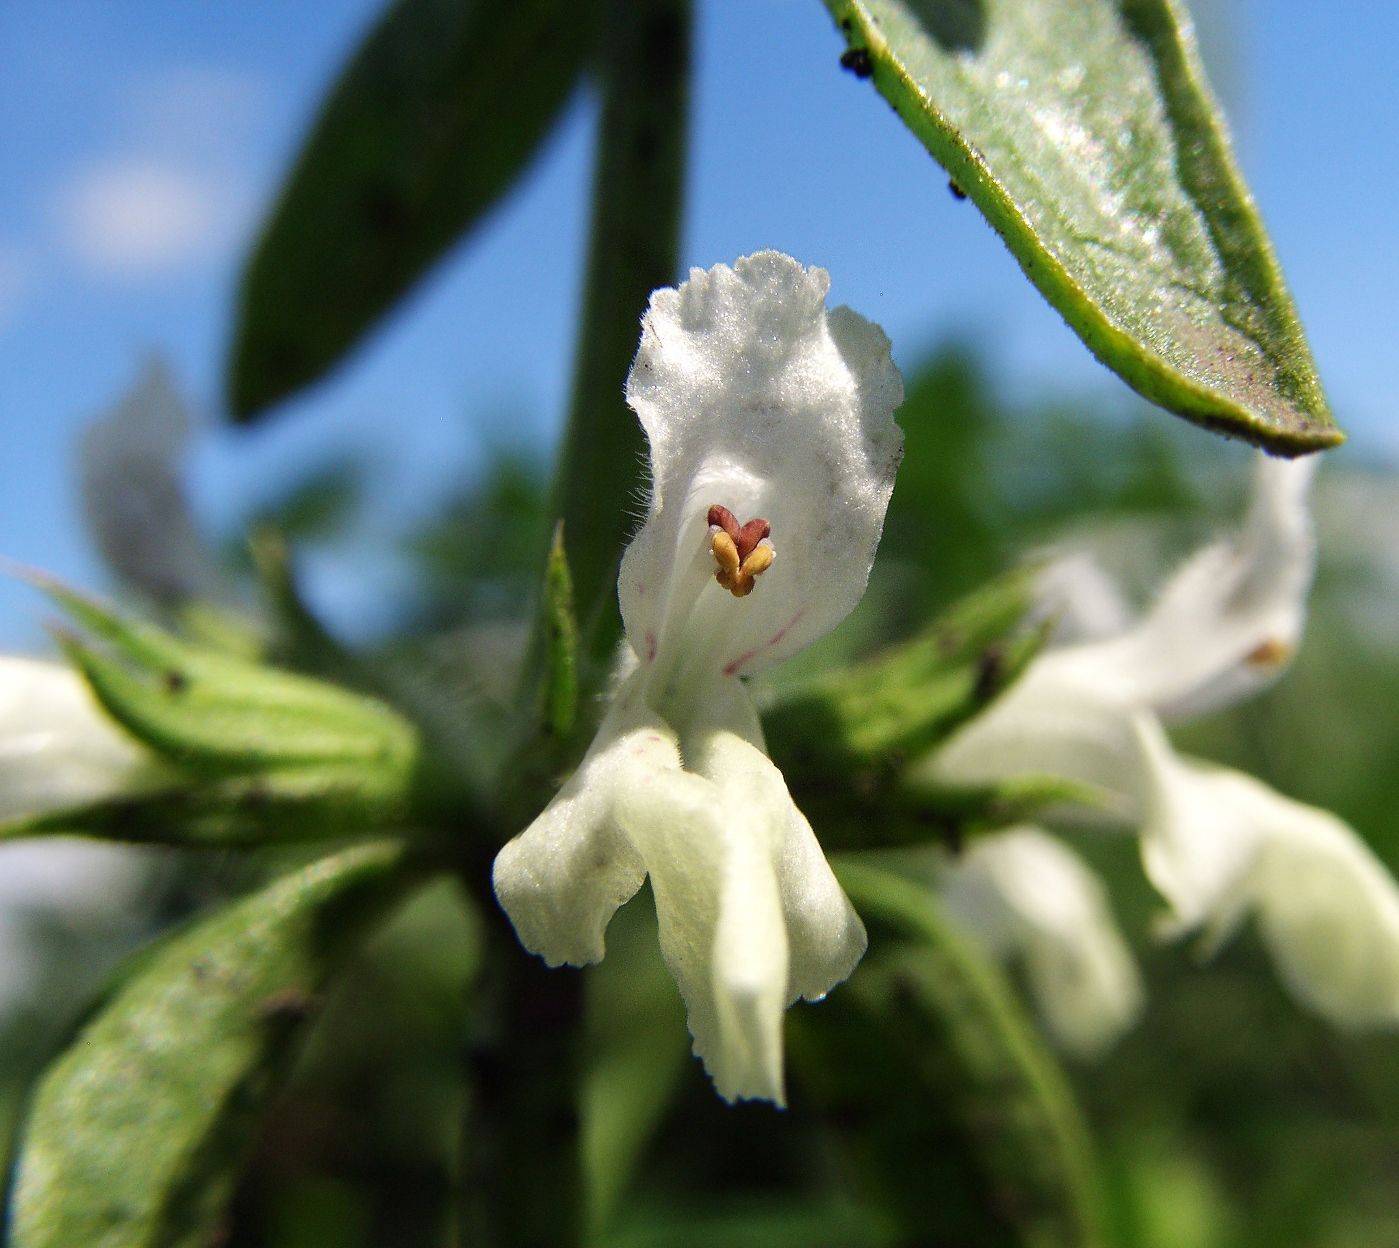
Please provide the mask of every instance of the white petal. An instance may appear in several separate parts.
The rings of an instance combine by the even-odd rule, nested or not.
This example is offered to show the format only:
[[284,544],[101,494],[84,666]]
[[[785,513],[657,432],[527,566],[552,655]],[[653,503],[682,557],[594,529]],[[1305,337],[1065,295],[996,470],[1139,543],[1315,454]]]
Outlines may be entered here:
[[781,1014],[797,998],[819,999],[850,974],[867,946],[864,928],[826,862],[809,824],[796,808],[779,771],[762,750],[758,719],[746,692],[736,679],[719,679],[696,707],[681,742],[689,773],[681,778],[658,776],[648,785],[632,784],[622,799],[623,822],[646,862],[656,894],[663,948],[687,1003],[695,1048],[725,1098],[765,1098],[781,1102]]
[[1215,943],[1227,936],[1250,909],[1256,914],[1261,934],[1283,978],[1295,995],[1335,1023],[1352,1026],[1399,1024],[1399,892],[1391,875],[1349,827],[1328,813],[1288,799],[1253,778],[1226,769],[1206,767],[1171,755],[1157,726],[1143,729],[1158,780],[1155,798],[1143,835],[1143,853],[1148,875],[1171,904],[1181,928],[1203,927]]
[[1267,818],[1270,831],[1250,886],[1261,932],[1284,979],[1294,994],[1335,1023],[1353,1027],[1399,1024],[1399,894],[1392,876],[1350,828],[1332,815],[1266,791],[1267,811],[1259,794],[1259,818]]
[[1103,681],[1120,686],[1123,698],[1170,718],[1204,714],[1252,695],[1277,677],[1300,641],[1315,563],[1315,546],[1308,499],[1314,460],[1277,460],[1260,454],[1256,463],[1253,501],[1242,532],[1235,539],[1199,550],[1169,581],[1142,622],[1114,641],[1096,643],[1094,656]]
[[742,804],[758,816],[769,837],[788,938],[790,970],[786,1001],[819,999],[850,975],[868,946],[863,924],[835,878],[809,822],[796,806],[780,770],[766,754],[759,718],[746,689],[736,679],[717,681],[697,706],[681,746],[692,770],[716,783],[727,795],[742,794]]
[[[1199,713],[1249,694],[1277,675],[1299,640],[1315,556],[1306,499],[1311,473],[1309,461],[1278,461],[1259,455],[1254,501],[1240,539],[1210,547],[1194,556],[1167,585],[1149,615],[1119,636],[1045,651],[1010,690],[956,734],[930,763],[929,776],[951,783],[989,783],[1018,775],[1056,775],[1098,787],[1113,798],[1118,812],[1133,818],[1139,811],[1147,782],[1132,724],[1142,712]],[[1086,586],[1095,597],[1102,586],[1082,569],[1050,583],[1062,593]]]
[[[654,484],[647,520],[624,558],[618,593],[628,636],[640,659],[715,673],[752,672],[798,650],[834,627],[856,604],[864,590],[902,449],[902,436],[892,418],[903,391],[883,331],[846,309],[825,311],[829,275],[773,251],[706,271],[696,269],[679,288],[656,291],[644,320],[641,344],[627,383],[627,396],[649,439]],[[707,511],[718,502],[744,520],[768,519],[776,558],[750,596],[737,600],[714,582]]]
[[0,655],[0,821],[79,806],[122,793],[149,762],[149,756],[105,715],[78,673],[60,664]]
[[493,884],[498,900],[510,918],[523,945],[552,965],[586,965],[602,959],[606,926],[617,908],[637,892],[646,871],[633,845],[617,827],[614,809],[618,790],[635,775],[681,768],[674,731],[641,706],[634,687],[623,687],[579,768],[536,820],[498,852],[493,871]]
[[1041,653],[1014,685],[987,708],[955,733],[929,760],[919,774],[933,783],[956,785],[992,784],[1012,778],[1036,776],[1062,777],[1097,790],[1105,809],[1127,819],[1137,816],[1142,779],[1139,747],[1133,733],[1131,713],[1113,688],[1104,688],[1092,645]]
[[1092,555],[1076,551],[1053,555],[1035,577],[1036,614],[1053,622],[1053,643],[1062,646],[1105,639],[1126,632],[1132,620],[1132,613],[1118,586]]
[[1056,1041],[1069,1052],[1088,1058],[1099,1056],[1137,1019],[1143,999],[1137,967],[1113,920],[1101,882],[1066,846],[1036,828],[1022,827],[980,838],[954,862],[943,879],[943,894],[948,913],[995,957],[1021,960],[1039,1010]]
[[1150,877],[1172,904],[1182,927],[1204,926],[1218,942],[1252,908],[1282,977],[1296,995],[1336,1023],[1355,1026],[1399,1022],[1399,892],[1387,871],[1349,827],[1328,813],[1288,799],[1251,777],[1174,758],[1158,760],[1164,791],[1144,832],[1144,857]]
[[799,996],[818,998],[848,975],[865,949],[865,931],[827,865],[808,824],[796,809],[778,770],[760,749],[756,712],[738,680],[718,678],[680,738],[643,700],[647,671],[639,668],[621,685],[592,749],[575,775],[535,823],[500,852],[495,867],[495,890],[525,946],[552,963],[585,964],[602,958],[606,923],[649,873],[654,893],[663,952],[687,1005],[694,1047],[724,1097],[782,1100],[782,1013]]
[[746,807],[744,789],[727,790],[707,779],[678,770],[637,779],[618,795],[617,818],[645,860],[655,896],[662,951],[684,998],[696,1054],[702,1058],[720,1094],[728,1100],[757,1097],[782,1102],[782,1014],[787,1002],[788,946],[774,864],[774,842],[781,831],[768,826],[761,811]]
[[1245,882],[1256,861],[1265,829],[1247,815],[1249,789],[1263,785],[1240,773],[1203,767],[1175,755],[1158,720],[1142,715],[1134,726],[1148,768],[1140,849],[1147,876],[1171,906],[1177,931],[1204,927],[1213,944],[1225,939],[1241,920],[1246,905]]

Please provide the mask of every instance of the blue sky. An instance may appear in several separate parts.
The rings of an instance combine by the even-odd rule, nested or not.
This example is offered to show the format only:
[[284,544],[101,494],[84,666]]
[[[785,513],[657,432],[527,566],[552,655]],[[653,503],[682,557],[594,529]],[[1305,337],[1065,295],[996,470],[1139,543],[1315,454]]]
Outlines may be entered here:
[[[78,523],[72,459],[82,425],[113,403],[151,352],[163,355],[209,428],[191,465],[199,508],[212,530],[224,529],[281,478],[343,444],[376,461],[376,499],[355,566],[317,566],[313,589],[344,628],[368,627],[395,589],[391,536],[479,467],[491,442],[551,439],[565,401],[580,280],[592,105],[580,98],[525,181],[350,365],[254,433],[220,428],[220,378],[239,259],[322,91],[379,7],[376,0],[191,4],[187,0],[7,0],[0,17],[0,501],[0,552],[97,588],[104,580]],[[819,0],[699,0],[698,64],[684,263],[707,265],[769,246],[831,269],[836,299],[883,323],[905,365],[950,333],[976,338],[1014,396],[1047,387],[1062,395],[1118,393],[1121,389],[1044,304],[973,208],[948,196],[945,177],[869,88],[836,67],[841,44]],[[1233,122],[1242,162],[1270,227],[1336,409],[1361,452],[1389,453],[1399,265],[1392,206],[1399,188],[1399,92],[1391,60],[1399,41],[1399,5],[1318,6],[1311,0],[1196,0]],[[36,645],[43,608],[26,589],[0,584],[0,647]]]

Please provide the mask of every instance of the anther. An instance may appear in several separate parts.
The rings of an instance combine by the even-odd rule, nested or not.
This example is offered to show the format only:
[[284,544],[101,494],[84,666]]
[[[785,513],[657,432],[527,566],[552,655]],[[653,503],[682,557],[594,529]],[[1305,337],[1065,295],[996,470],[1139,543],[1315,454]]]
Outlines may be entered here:
[[772,564],[776,552],[768,539],[772,528],[767,520],[755,518],[740,526],[732,511],[716,503],[709,508],[707,517],[711,530],[711,548],[717,565],[715,580],[736,597],[743,597],[752,592],[756,577]]
[[1253,667],[1268,668],[1278,667],[1291,656],[1291,649],[1287,643],[1277,638],[1267,638],[1245,656],[1245,662]]

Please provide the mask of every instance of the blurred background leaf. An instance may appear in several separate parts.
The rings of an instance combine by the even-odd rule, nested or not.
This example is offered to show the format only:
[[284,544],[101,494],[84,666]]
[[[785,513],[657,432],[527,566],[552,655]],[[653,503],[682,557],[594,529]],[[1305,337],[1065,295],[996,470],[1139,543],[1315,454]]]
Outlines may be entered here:
[[218,1224],[250,1138],[271,1095],[289,1042],[314,1008],[331,969],[353,949],[353,938],[397,896],[401,853],[393,844],[364,845],[311,864],[140,955],[68,1051],[44,1075],[25,1128],[13,1200],[13,1242],[21,1248],[98,1242],[116,1248],[206,1242]]
[[468,232],[516,178],[540,144],[579,80],[595,34],[597,5],[587,0],[396,0],[359,49],[331,93],[296,163],[245,273],[228,383],[231,409],[239,419],[250,420],[340,362],[453,243]]
[[838,988],[820,1012],[798,1013],[792,1047],[793,1067],[836,1130],[856,1178],[878,1198],[873,1202],[899,1222],[899,1243],[919,1243],[925,1235],[976,1244],[1017,1243],[1045,1248],[1099,1248],[1106,1243],[1103,1192],[1086,1126],[1056,1062],[998,974],[941,916],[928,889],[860,858],[842,860],[837,873],[872,930],[872,949],[847,985]]

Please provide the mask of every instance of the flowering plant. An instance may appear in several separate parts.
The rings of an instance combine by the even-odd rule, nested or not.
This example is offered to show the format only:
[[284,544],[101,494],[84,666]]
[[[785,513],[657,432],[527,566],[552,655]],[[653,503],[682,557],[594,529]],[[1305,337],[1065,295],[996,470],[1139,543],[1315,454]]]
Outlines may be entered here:
[[[1393,840],[1399,688],[1384,491],[1321,454],[1342,441],[1267,235],[1234,157],[1180,0],[829,0],[828,68],[849,100],[880,93],[860,142],[821,122],[772,145],[822,173],[793,214],[763,191],[789,180],[743,145],[743,209],[681,235],[686,176],[710,177],[717,144],[686,161],[692,17],[688,0],[396,0],[366,33],[248,252],[227,356],[226,416],[250,424],[337,370],[533,163],[586,81],[597,101],[595,185],[572,390],[550,477],[539,442],[493,453],[483,394],[465,378],[484,469],[446,500],[415,476],[411,508],[375,448],[357,460],[324,427],[303,443],[210,444],[168,365],[157,362],[76,442],[83,521],[116,593],[105,602],[40,571],[19,574],[51,604],[56,659],[0,658],[0,1119],[8,1179],[0,1235],[18,1248],[382,1244],[547,1248],[756,1243],[1136,1248],[1391,1243],[1395,1217],[1393,1031],[1399,1019],[1399,847]],[[953,218],[977,210],[1096,359],[1167,417],[1063,409],[1048,387],[1022,417],[981,371],[1003,353],[999,332],[919,360],[906,309],[943,281]],[[532,375],[563,307],[537,213],[558,210],[551,191],[514,219],[530,221],[451,338],[494,367],[500,342],[526,342]],[[839,210],[838,182],[877,168],[874,127],[903,124],[944,171],[905,248],[872,216]],[[217,457],[256,456],[259,495],[219,534],[194,489]],[[1151,593],[1143,611],[1084,553],[1064,554],[1090,524]],[[1212,515],[1236,490],[1217,432],[1255,447],[1250,505],[1239,526]],[[794,18],[750,5],[741,34],[805,64]],[[444,459],[404,386],[385,451]],[[1208,512],[1221,536],[1164,575],[1157,547]],[[177,216],[206,197],[150,177]],[[1334,532],[1339,487],[1363,494],[1348,531]],[[366,372],[347,368],[318,395],[359,394]]]

